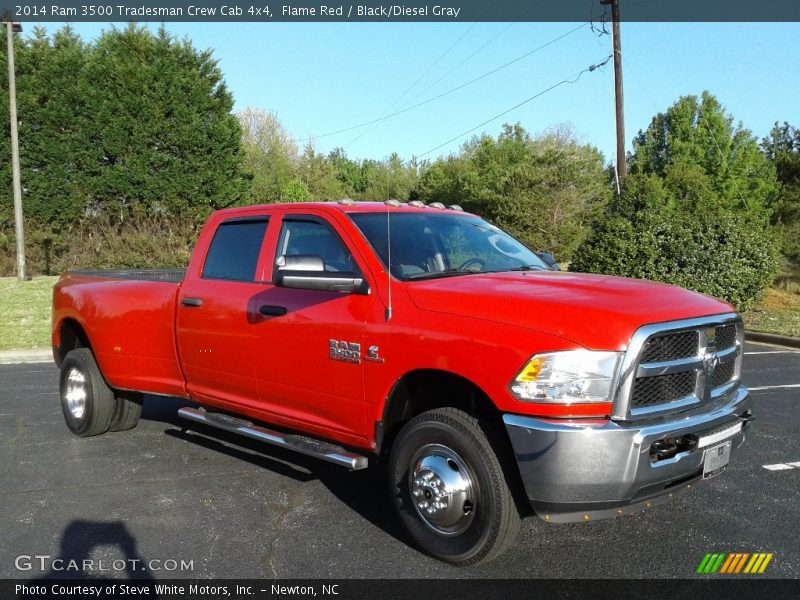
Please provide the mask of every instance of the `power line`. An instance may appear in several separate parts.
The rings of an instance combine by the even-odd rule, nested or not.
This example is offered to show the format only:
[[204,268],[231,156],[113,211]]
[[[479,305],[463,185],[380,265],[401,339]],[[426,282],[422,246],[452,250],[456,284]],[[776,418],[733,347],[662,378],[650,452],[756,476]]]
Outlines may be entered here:
[[417,159],[425,156],[467,135],[530,102],[559,87],[564,84],[572,84],[577,82],[581,77],[585,73],[594,71],[606,65],[612,59],[613,55],[609,55],[606,59],[598,63],[592,65],[558,82],[528,98],[488,119],[468,130],[461,133],[430,149],[423,153],[414,155]]
[[[474,23],[445,50],[425,71],[394,100],[383,112],[381,116],[384,116],[408,94],[408,92],[412,89],[422,80],[448,55],[450,51],[464,39],[478,23]],[[366,134],[369,130],[367,129],[358,134],[354,139],[348,142],[347,146],[351,145],[361,137]]]
[[[410,99],[404,106],[405,106],[434,87],[451,73],[460,67],[506,32],[517,23],[512,22],[500,31],[465,58],[446,72],[435,81],[415,96]],[[521,20],[525,21],[525,18],[541,5],[546,0],[540,0],[532,5],[521,16]],[[592,21],[591,10],[590,12],[590,22]]]
[[301,142],[337,135],[389,119],[415,109],[458,91],[466,87],[500,71],[524,59],[549,46],[587,26],[589,23],[584,23],[576,27],[526,53],[460,85],[413,105],[375,119],[331,132],[305,138],[298,140]]
[[440,82],[488,46],[517,23],[512,22],[500,31],[470,54],[442,75],[435,81],[409,100],[402,106],[405,107],[434,87]]

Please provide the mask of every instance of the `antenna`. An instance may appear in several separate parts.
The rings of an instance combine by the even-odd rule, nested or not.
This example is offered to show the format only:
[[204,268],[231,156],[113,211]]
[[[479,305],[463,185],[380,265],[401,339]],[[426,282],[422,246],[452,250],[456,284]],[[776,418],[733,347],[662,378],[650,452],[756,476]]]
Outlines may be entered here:
[[388,286],[388,305],[385,311],[385,320],[388,321],[392,318],[392,289],[391,260],[391,233],[390,222],[391,206],[388,202],[386,203],[387,209],[387,248],[388,262],[387,266]]

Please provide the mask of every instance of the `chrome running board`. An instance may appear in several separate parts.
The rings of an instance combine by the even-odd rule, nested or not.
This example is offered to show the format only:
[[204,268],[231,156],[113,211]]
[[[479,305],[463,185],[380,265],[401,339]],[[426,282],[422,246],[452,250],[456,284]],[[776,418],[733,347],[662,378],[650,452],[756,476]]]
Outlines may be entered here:
[[183,418],[266,443],[285,448],[329,462],[346,468],[350,470],[360,470],[368,467],[368,457],[356,454],[332,443],[300,435],[283,433],[265,428],[254,424],[246,420],[220,413],[210,412],[203,409],[184,407],[179,409],[178,415]]

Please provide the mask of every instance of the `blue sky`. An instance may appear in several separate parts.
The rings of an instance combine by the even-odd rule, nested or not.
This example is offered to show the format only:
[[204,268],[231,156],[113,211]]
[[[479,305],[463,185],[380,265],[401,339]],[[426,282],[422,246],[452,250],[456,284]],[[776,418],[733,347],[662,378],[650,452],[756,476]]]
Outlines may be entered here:
[[[588,25],[515,64],[447,96],[373,126],[332,136],[324,134],[368,121],[454,88],[578,27],[580,23],[428,23],[418,24],[388,23],[166,23],[167,29],[178,37],[188,36],[197,48],[212,48],[236,101],[236,111],[249,106],[273,110],[295,139],[314,138],[314,147],[324,152],[340,145],[353,158],[384,158],[394,150],[404,158],[419,155],[610,55],[611,36],[598,37]],[[712,91],[734,117],[761,139],[777,120],[800,125],[800,24],[764,23],[622,23],[627,144],[652,118],[682,95]],[[613,70],[610,64],[603,70],[585,74],[576,83],[559,87],[475,131],[497,135],[504,122],[519,122],[532,133],[568,122],[582,141],[596,145],[611,162],[615,148]],[[89,41],[112,24],[78,23],[73,27]],[[430,159],[456,150],[470,136],[465,136],[427,155]],[[59,25],[44,24],[51,32]]]

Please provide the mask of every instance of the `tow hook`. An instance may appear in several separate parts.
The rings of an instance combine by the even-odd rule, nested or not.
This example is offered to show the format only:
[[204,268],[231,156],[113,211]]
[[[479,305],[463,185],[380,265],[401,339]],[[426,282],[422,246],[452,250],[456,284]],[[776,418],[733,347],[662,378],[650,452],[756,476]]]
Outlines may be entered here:
[[663,438],[652,443],[650,451],[650,456],[651,462],[657,462],[672,458],[679,453],[690,451],[696,447],[697,441],[694,437],[686,435],[686,436]]

